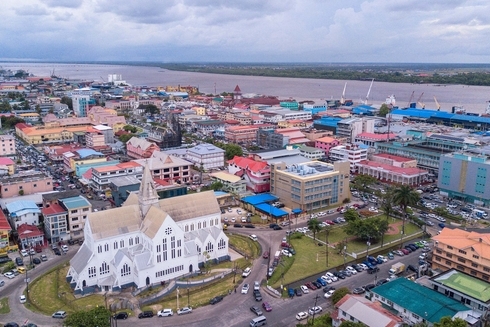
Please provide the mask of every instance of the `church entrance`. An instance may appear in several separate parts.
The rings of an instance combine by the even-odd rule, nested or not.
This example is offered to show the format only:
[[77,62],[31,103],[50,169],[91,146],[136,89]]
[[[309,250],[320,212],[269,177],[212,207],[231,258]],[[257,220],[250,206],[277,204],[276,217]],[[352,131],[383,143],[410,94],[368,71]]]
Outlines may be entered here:
[[147,286],[150,285],[150,279],[148,276],[146,279],[146,284]]
[[82,285],[82,287],[86,287],[86,282],[87,281],[83,280]]
[[193,266],[191,263],[189,266],[189,273],[192,273],[193,271]]

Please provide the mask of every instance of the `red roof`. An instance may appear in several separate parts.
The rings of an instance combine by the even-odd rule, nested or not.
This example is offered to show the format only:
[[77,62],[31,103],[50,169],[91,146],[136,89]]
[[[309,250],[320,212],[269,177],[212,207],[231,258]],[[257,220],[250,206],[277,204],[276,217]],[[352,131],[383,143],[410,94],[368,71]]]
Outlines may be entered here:
[[394,133],[392,133],[386,134],[388,133],[383,134],[377,133],[372,133],[364,132],[357,135],[356,138],[362,138],[378,140],[383,140],[394,139],[398,136]]
[[265,162],[259,162],[249,158],[240,157],[236,155],[233,159],[228,161],[228,164],[234,164],[239,167],[246,170],[247,169],[253,172],[258,172],[264,170],[268,170],[268,164]]
[[18,235],[20,239],[30,238],[38,236],[44,235],[44,233],[40,231],[38,227],[33,225],[25,224],[21,224],[23,225],[18,226],[17,231],[18,231]]
[[164,180],[156,178],[154,178],[154,182],[159,185],[164,186],[168,186],[173,184],[171,183],[170,183]]
[[10,231],[11,229],[11,227],[5,215],[1,209],[0,212],[0,231]]
[[366,160],[364,160],[359,162],[359,164],[367,166],[374,168],[379,168],[383,170],[388,171],[395,173],[407,175],[428,174],[428,171],[413,167],[414,168],[406,168],[396,167],[391,165],[385,164],[378,162]]
[[14,163],[15,162],[11,159],[7,157],[0,157],[0,165],[13,165]]
[[234,92],[241,92],[241,90],[237,84],[234,90]]
[[374,156],[389,159],[390,159],[396,162],[407,162],[415,160],[410,158],[399,156],[393,155],[385,153],[379,153],[381,154],[377,154]]
[[42,215],[50,215],[63,213],[67,212],[65,209],[58,204],[54,203],[56,204],[51,204],[49,207],[45,208],[44,208],[40,211],[44,214]]

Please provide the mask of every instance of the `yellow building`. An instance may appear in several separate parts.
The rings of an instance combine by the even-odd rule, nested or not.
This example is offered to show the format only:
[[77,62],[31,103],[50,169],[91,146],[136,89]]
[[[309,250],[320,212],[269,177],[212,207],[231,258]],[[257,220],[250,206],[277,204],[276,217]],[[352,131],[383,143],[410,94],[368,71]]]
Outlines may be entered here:
[[69,142],[73,140],[73,133],[78,132],[88,132],[93,131],[92,127],[89,125],[72,126],[58,127],[53,127],[49,128],[42,126],[30,126],[23,123],[20,123],[15,126],[17,136],[29,144],[41,144],[52,143]]
[[206,109],[203,107],[192,107],[191,109],[198,115],[204,116],[205,114],[206,116]]

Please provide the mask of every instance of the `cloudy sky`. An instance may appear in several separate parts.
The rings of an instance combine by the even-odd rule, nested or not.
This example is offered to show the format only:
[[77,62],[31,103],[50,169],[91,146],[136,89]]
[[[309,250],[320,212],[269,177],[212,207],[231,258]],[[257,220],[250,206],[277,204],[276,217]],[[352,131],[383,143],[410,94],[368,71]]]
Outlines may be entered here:
[[0,31],[0,60],[10,59],[76,61],[151,61],[174,62],[190,61],[239,62],[423,62],[446,63],[490,63],[490,0],[238,0],[1,0]]

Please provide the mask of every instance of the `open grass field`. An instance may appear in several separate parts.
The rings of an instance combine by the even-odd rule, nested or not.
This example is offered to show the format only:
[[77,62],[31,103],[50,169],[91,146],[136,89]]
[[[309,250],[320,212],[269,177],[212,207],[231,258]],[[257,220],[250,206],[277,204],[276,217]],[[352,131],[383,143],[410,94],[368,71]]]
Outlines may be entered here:
[[229,244],[234,247],[240,250],[247,258],[252,259],[261,256],[261,248],[259,243],[252,240],[246,236],[236,234],[226,233],[229,238]]
[[10,312],[9,304],[8,302],[8,298],[5,297],[5,298],[0,299],[0,314],[6,314]]

